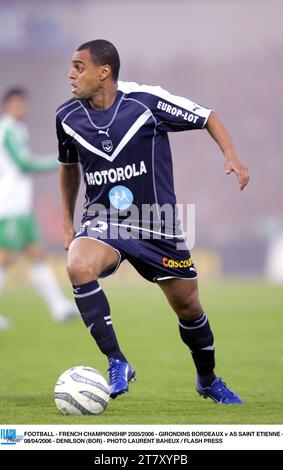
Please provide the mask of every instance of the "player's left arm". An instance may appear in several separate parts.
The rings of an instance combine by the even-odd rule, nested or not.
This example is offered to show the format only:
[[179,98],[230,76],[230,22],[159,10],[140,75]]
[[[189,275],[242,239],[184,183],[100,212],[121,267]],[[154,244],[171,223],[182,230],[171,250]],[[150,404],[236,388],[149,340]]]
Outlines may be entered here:
[[247,167],[244,166],[238,157],[236,150],[229,133],[215,112],[212,111],[210,114],[206,123],[206,128],[211,136],[216,142],[222,151],[224,156],[224,165],[226,174],[230,174],[232,171],[236,174],[240,188],[242,191],[249,182],[249,176]]
[[140,86],[134,83],[126,83],[120,82],[119,87],[125,92],[137,93],[140,99],[149,107],[155,120],[157,131],[167,133],[206,128],[212,137],[218,144],[224,155],[224,164],[227,175],[234,171],[242,191],[249,181],[248,169],[240,162],[231,138],[228,131],[218,117],[215,112],[187,98],[174,95],[160,87],[155,87],[144,85]]

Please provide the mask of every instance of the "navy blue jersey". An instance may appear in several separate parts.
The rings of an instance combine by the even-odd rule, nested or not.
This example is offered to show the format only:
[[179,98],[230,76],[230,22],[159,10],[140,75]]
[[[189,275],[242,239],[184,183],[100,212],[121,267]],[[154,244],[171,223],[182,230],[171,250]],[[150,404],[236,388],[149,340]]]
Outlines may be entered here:
[[[133,82],[118,82],[118,91],[112,106],[106,110],[94,110],[87,100],[71,99],[57,109],[57,131],[59,146],[59,162],[66,165],[80,163],[86,188],[86,196],[85,207],[87,215],[92,215],[98,204],[102,205],[108,213],[118,210],[120,214],[130,210],[134,204],[139,210],[139,220],[142,216],[142,205],[144,204],[161,208],[165,203],[175,208],[176,200],[174,188],[171,151],[167,133],[188,130],[204,128],[211,111],[185,98],[172,95],[160,87],[155,86],[139,85]],[[156,222],[162,224],[162,212],[156,209]]]

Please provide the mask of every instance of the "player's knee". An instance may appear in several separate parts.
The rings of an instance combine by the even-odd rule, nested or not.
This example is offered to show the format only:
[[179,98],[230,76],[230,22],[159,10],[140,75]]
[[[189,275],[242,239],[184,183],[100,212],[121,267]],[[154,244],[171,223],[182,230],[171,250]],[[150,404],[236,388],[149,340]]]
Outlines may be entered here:
[[75,257],[68,261],[67,267],[67,271],[72,284],[77,285],[86,283],[97,278],[94,267],[87,260],[82,257]]
[[186,320],[194,320],[201,316],[202,312],[203,314],[203,309],[202,309],[197,291],[194,291],[191,293],[179,303],[178,307],[178,311],[177,311],[179,318]]

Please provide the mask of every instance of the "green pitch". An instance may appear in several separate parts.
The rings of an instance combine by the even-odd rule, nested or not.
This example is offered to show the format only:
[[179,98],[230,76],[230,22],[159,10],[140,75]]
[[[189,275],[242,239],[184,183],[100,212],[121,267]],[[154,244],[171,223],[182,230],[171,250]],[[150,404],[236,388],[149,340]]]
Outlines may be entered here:
[[79,318],[66,325],[58,325],[50,319],[40,298],[30,290],[9,290],[0,300],[1,313],[9,313],[15,327],[9,332],[0,332],[1,361],[0,366],[0,423],[45,423],[70,424],[74,423],[141,424],[145,423],[166,424],[171,423],[178,424],[193,423],[208,424],[257,423],[283,423],[283,288],[250,281],[240,282],[229,281],[212,284],[202,283],[200,287],[202,302],[208,314],[216,337],[217,355],[217,371],[246,403],[242,406],[221,406],[200,398],[194,390],[195,374],[189,352],[180,340],[175,315],[171,311],[158,287],[141,281],[136,284],[122,284],[116,279],[103,284],[112,306],[113,322],[123,349],[137,370],[137,382],[130,386],[130,393],[110,401],[108,408],[101,416],[73,417],[60,415],[53,401],[53,388],[57,378],[64,370],[76,365],[89,365],[105,373],[107,365]]

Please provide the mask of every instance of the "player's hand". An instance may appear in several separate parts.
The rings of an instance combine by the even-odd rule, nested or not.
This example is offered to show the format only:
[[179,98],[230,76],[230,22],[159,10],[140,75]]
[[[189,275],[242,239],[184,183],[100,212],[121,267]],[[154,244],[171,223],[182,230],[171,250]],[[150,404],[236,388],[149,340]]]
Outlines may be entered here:
[[73,229],[65,230],[64,237],[64,248],[67,252],[68,250],[70,245],[74,237],[75,233],[74,229],[72,228]]
[[231,174],[229,173],[234,172],[236,174],[240,188],[241,192],[249,182],[249,176],[247,167],[246,167],[242,164],[238,158],[234,158],[232,159],[225,159],[224,163],[226,174]]

